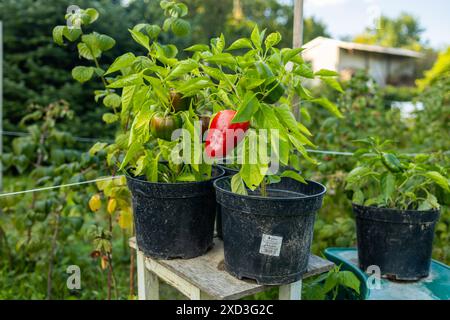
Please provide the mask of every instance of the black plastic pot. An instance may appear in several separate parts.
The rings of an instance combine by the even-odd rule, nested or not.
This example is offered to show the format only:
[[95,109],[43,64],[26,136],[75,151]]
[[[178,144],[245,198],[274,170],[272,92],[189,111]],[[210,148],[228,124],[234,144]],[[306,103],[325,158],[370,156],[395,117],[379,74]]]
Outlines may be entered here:
[[356,220],[359,267],[364,271],[370,266],[378,266],[383,277],[395,280],[413,281],[428,276],[430,267],[435,224],[439,218],[439,210],[420,211],[412,210],[401,210],[364,206],[353,204],[353,210]]
[[322,184],[311,181],[306,185],[289,178],[283,178],[280,183],[269,185],[267,189],[268,197],[263,197],[256,193],[251,193],[247,196],[231,193],[231,177],[224,177],[215,181],[216,197],[222,208],[224,250],[225,258],[225,269],[230,273],[240,279],[249,278],[256,280],[260,284],[275,285],[291,283],[299,280],[307,268],[313,234],[313,227],[315,219],[315,213],[320,209],[326,189]]
[[149,256],[163,259],[180,258],[187,259],[202,255],[213,245],[214,222],[215,216],[215,197],[213,185],[213,181],[223,175],[224,171],[218,167],[213,169],[212,179],[200,182],[172,183],[153,183],[145,181],[145,177],[134,178],[127,175],[127,183],[132,195],[133,209],[137,243],[139,249]]
[[[217,201],[216,206],[216,231],[218,238],[223,239],[222,226],[222,212],[221,214],[222,209],[221,206]],[[239,172],[239,170],[237,169],[230,168],[223,165],[216,165],[219,167],[223,169],[225,173],[224,176],[232,176]]]

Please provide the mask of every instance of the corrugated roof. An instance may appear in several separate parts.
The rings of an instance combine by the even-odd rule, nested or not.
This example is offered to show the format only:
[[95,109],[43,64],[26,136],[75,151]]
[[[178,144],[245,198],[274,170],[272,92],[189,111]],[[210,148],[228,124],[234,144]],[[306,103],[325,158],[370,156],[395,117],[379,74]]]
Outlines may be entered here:
[[425,54],[411,50],[400,48],[387,47],[376,45],[372,45],[349,42],[323,37],[317,37],[304,45],[305,51],[317,46],[325,42],[332,42],[338,47],[343,49],[352,50],[357,50],[361,51],[374,52],[384,54],[400,56],[418,58],[423,58]]

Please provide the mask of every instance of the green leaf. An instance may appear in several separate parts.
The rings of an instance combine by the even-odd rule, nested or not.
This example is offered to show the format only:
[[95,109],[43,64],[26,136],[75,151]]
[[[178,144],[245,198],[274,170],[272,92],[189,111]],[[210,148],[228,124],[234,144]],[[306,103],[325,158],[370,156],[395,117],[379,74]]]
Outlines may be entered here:
[[72,42],[76,41],[81,35],[82,34],[82,30],[79,28],[71,28],[65,27],[67,28],[64,28],[63,34],[66,39]]
[[183,93],[184,96],[187,97],[197,94],[198,90],[200,90],[209,87],[211,84],[210,80],[206,78],[195,78],[185,81],[183,81],[177,88],[179,92]]
[[96,9],[92,8],[88,8],[84,10],[84,14],[88,15],[89,17],[89,24],[93,23],[94,22],[98,19],[99,15],[98,11]]
[[346,182],[349,183],[357,182],[358,181],[362,178],[373,171],[368,167],[364,167],[360,166],[355,168],[349,172],[346,178]]
[[281,50],[281,54],[283,63],[285,64],[290,61],[291,61],[296,57],[297,57],[300,52],[303,51],[303,48],[293,48],[295,49],[289,48],[284,48],[282,49]]
[[166,18],[163,23],[163,29],[165,32],[169,31],[170,28],[172,24],[176,19],[177,18],[171,17],[167,18]]
[[173,79],[184,75],[190,72],[198,67],[198,63],[195,60],[189,59],[182,61],[178,64],[176,66],[170,73],[167,79]]
[[179,18],[177,19],[171,23],[171,29],[173,33],[177,36],[182,37],[189,35],[191,31],[191,27],[189,22],[183,19]]
[[142,143],[140,139],[136,139],[138,140],[134,140],[128,149],[122,162],[120,166],[119,170],[123,170],[128,163],[138,154],[138,152],[142,150],[143,142]]
[[135,42],[139,44],[145,48],[149,51],[151,51],[150,44],[150,38],[141,32],[134,30],[129,29],[129,31],[131,34]]
[[293,179],[302,183],[307,184],[307,183],[303,177],[297,172],[292,170],[287,170],[283,172],[282,172],[281,176],[283,177],[287,177]]
[[245,38],[241,38],[233,42],[226,50],[228,51],[235,50],[239,49],[248,48],[252,49],[253,47],[252,43],[249,39]]
[[122,55],[115,59],[115,60],[110,66],[106,72],[105,75],[115,72],[130,66],[136,59],[135,55],[130,52],[123,55]]
[[63,35],[64,31],[67,27],[68,26],[55,26],[52,32],[53,40],[54,42],[61,46],[64,45]]
[[141,84],[143,80],[142,79],[142,75],[140,74],[133,74],[126,76],[119,79],[108,85],[108,88],[122,88],[128,86]]
[[226,78],[224,74],[220,69],[211,67],[205,65],[201,65],[201,67],[206,74],[215,79],[220,80],[226,81]]
[[363,205],[364,201],[364,196],[363,192],[359,189],[358,189],[353,193],[352,202],[356,204]]
[[245,122],[250,121],[255,112],[259,109],[259,102],[255,94],[250,93],[252,92],[247,92],[247,93],[244,97],[242,104],[233,118],[231,123],[234,124],[234,123]]
[[82,57],[88,60],[93,60],[101,56],[101,51],[97,49],[97,50],[93,52],[85,43],[80,42],[77,46],[80,57]]
[[448,179],[447,179],[438,172],[436,171],[430,171],[425,173],[425,176],[433,181],[445,190],[450,192],[450,188]]
[[131,106],[131,103],[133,99],[135,90],[136,90],[136,86],[127,86],[123,88],[121,100],[122,106],[121,114],[123,118],[126,113],[127,113]]
[[331,102],[326,98],[319,98],[310,100],[312,102],[320,105],[326,109],[334,115],[339,118],[344,118],[344,117],[337,107],[336,105]]
[[339,92],[344,93],[344,92],[340,84],[335,78],[325,77],[321,77],[321,80],[327,84],[329,86],[335,90]]
[[261,45],[262,41],[261,40],[261,36],[257,25],[255,23],[255,26],[251,34],[251,36],[250,38],[252,42],[256,48],[261,49]]
[[437,209],[440,207],[437,199],[434,195],[430,194],[429,193],[426,200],[425,200],[419,205],[418,210],[424,210]]
[[94,73],[94,68],[92,67],[76,66],[72,71],[72,76],[73,78],[81,83],[83,83],[91,79]]
[[104,98],[103,103],[106,107],[110,107],[115,108],[119,107],[121,104],[121,100],[120,96],[115,93],[110,93]]
[[198,44],[191,46],[183,50],[186,51],[190,51],[195,52],[200,51],[200,52],[204,51],[208,51],[209,50],[209,46],[204,44]]
[[298,123],[290,109],[288,105],[284,104],[280,105],[275,108],[274,109],[277,115],[277,118],[293,133],[299,133],[299,130]]
[[382,193],[386,203],[390,200],[395,190],[395,184],[396,180],[394,175],[390,172],[386,174],[388,175],[383,176],[381,180]]
[[360,294],[360,282],[356,276],[350,271],[340,271],[337,273],[338,279],[338,281],[339,285],[347,287],[353,289],[356,293]]
[[214,63],[218,65],[221,65],[233,67],[236,65],[236,61],[234,57],[231,54],[227,53],[221,53],[208,57],[204,58],[204,60],[209,62]]
[[234,193],[242,195],[248,195],[247,189],[245,187],[244,183],[240,174],[238,173],[234,175],[231,180],[231,191]]
[[312,70],[308,64],[304,63],[303,63],[299,65],[298,66],[294,71],[294,73],[301,76],[307,78],[312,79],[314,78],[314,74]]
[[104,113],[102,117],[103,121],[109,124],[113,123],[119,120],[119,117],[117,115],[110,113]]
[[157,25],[149,25],[147,26],[146,26],[145,30],[150,38],[153,39],[157,39],[161,31],[161,28]]
[[316,76],[329,77],[333,77],[338,76],[340,75],[336,72],[331,70],[324,69],[322,69],[316,72],[315,73]]
[[280,33],[279,32],[276,32],[269,34],[265,40],[265,45],[266,49],[268,49],[274,46],[275,46],[281,41],[282,37]]

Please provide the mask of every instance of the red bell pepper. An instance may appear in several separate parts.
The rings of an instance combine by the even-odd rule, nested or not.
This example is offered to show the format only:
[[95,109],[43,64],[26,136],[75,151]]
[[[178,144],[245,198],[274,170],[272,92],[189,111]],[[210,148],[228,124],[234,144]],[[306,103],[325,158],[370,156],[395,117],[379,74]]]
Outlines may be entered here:
[[245,133],[248,129],[250,124],[249,122],[231,123],[237,111],[229,110],[222,110],[217,113],[211,122],[206,139],[205,150],[208,157],[213,158],[221,158],[226,156],[230,151],[234,149],[239,142],[244,138]]

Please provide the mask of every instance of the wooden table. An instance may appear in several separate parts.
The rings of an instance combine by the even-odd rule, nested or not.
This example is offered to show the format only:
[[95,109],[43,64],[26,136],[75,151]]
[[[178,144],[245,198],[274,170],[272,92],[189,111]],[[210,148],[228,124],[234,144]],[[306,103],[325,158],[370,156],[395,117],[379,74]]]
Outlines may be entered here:
[[[130,247],[136,249],[137,255],[138,294],[139,300],[159,300],[159,278],[170,285],[192,300],[233,300],[264,291],[274,286],[259,285],[254,280],[239,280],[225,271],[223,265],[224,258],[223,243],[220,239],[214,237],[214,247],[205,255],[191,259],[183,260],[184,259],[161,260],[146,257],[137,247],[135,237],[129,240]],[[303,279],[329,271],[335,265],[331,262],[311,254],[307,271],[304,275]],[[302,280],[291,284],[280,286],[279,295],[279,300],[300,300]]]

